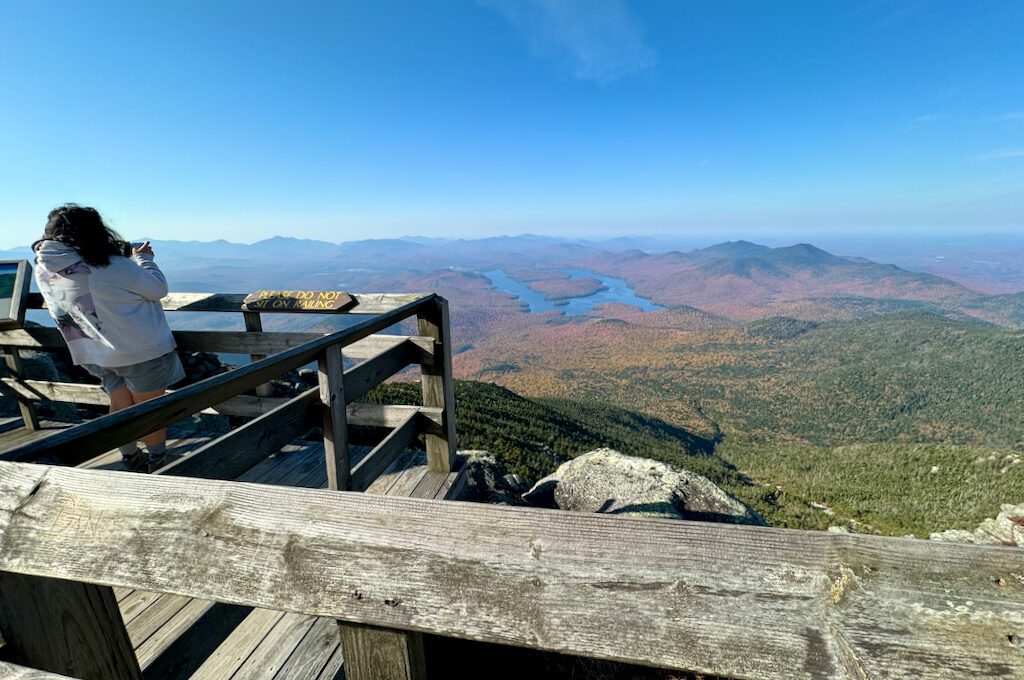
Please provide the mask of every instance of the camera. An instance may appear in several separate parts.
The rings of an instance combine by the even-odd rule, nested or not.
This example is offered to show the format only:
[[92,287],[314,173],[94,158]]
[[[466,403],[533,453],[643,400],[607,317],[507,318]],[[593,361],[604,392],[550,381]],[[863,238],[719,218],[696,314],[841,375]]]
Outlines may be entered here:
[[133,248],[141,247],[143,243],[134,243],[127,241],[121,241],[119,244],[121,249],[121,254],[125,257],[130,259],[133,255]]

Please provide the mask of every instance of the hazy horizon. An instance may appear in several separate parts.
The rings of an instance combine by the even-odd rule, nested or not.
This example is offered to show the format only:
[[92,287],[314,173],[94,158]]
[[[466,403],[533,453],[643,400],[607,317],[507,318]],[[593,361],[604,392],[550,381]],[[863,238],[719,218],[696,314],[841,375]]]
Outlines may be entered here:
[[[1010,231],[986,233],[952,231],[937,233],[888,232],[826,233],[821,232],[756,234],[732,233],[716,234],[626,233],[597,235],[593,237],[552,233],[545,234],[528,231],[521,231],[477,236],[441,236],[430,234],[407,233],[390,237],[369,236],[339,240],[278,232],[268,236],[254,239],[216,237],[203,239],[161,238],[149,234],[125,232],[120,235],[129,240],[149,239],[171,243],[184,243],[207,244],[223,242],[233,245],[249,246],[277,239],[323,242],[338,245],[380,240],[426,241],[441,242],[534,238],[557,241],[589,243],[599,245],[622,241],[649,241],[659,245],[680,244],[704,244],[708,246],[731,242],[744,241],[771,247],[783,247],[787,245],[808,244],[828,249],[823,244],[855,244],[859,242],[883,244],[902,243],[916,243],[924,245],[965,242],[975,246],[988,243],[1010,243],[1024,245],[1024,233]],[[29,247],[32,242],[24,242],[0,246],[0,251],[12,251]]]

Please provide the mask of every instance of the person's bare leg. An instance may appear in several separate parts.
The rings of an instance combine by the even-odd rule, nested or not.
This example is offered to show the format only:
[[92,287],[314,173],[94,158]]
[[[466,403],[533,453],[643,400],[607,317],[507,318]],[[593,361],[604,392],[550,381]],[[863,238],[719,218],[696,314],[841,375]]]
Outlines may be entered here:
[[[144,436],[142,440],[150,450],[155,446],[162,446],[166,444],[167,434],[166,427]],[[143,392],[130,392],[130,394],[136,404],[164,395],[166,391],[164,388],[158,390]]]
[[[134,398],[131,392],[124,386],[109,393],[110,403],[110,414],[129,407],[135,404]],[[127,470],[132,469],[137,464],[135,461],[138,456],[138,445],[136,441],[132,441],[118,447]]]
[[128,408],[136,403],[131,392],[126,387],[122,387],[109,393],[110,403],[110,413]]

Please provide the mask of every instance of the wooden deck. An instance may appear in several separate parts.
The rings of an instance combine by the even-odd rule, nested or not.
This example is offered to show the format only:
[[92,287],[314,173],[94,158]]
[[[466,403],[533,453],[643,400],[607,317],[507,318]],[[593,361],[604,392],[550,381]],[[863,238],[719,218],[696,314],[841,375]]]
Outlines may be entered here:
[[[345,677],[338,622],[333,619],[230,605],[175,595],[116,588],[117,603],[145,678],[191,678],[195,680],[246,679],[270,679],[327,680]],[[235,481],[308,488],[327,488],[324,443],[298,440],[239,476]],[[365,492],[369,493],[439,499],[458,498],[464,481],[458,471],[446,474],[429,472],[424,452],[408,451],[398,457]],[[64,422],[42,421],[42,430],[31,432],[20,428],[21,418],[0,419],[0,450],[12,448],[70,426]],[[202,434],[186,421],[171,427],[167,450],[183,454],[204,444],[217,434]],[[120,454],[115,450],[82,466],[91,468],[120,469]],[[356,463],[370,451],[370,447],[351,446],[351,456]]]
[[[33,431],[24,428],[21,417],[0,418],[0,452],[13,449],[51,434],[68,429],[75,424],[51,420],[40,420],[40,430]],[[178,422],[170,427],[167,446],[168,453],[172,455],[181,455],[195,449],[222,433],[208,431],[203,432],[193,420]],[[121,469],[121,456],[117,450],[112,450],[100,458],[94,459],[83,467],[97,468],[117,470]]]

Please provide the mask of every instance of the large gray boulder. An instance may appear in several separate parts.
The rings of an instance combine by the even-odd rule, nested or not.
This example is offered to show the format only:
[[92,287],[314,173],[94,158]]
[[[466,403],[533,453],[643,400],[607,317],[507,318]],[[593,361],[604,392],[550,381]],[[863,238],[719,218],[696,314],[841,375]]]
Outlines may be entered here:
[[929,539],[938,541],[983,544],[988,544],[1024,547],[1024,503],[1016,505],[1008,504],[1003,504],[997,517],[985,519],[973,531],[963,530],[949,530],[941,532],[932,533]]
[[582,512],[594,512],[638,516],[765,525],[764,520],[754,511],[701,475],[657,461],[624,455],[615,450],[604,448],[584,454],[563,464],[551,475],[540,481],[522,497],[530,504]]

